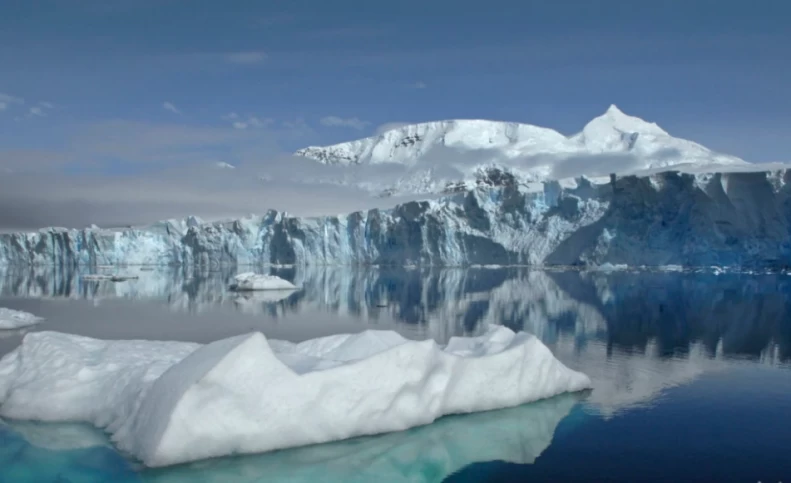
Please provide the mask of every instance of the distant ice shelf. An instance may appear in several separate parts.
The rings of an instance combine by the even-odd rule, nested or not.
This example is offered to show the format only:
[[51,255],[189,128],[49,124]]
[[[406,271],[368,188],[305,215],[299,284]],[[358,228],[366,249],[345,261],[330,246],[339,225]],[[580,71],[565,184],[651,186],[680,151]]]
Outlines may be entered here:
[[318,338],[297,344],[266,339],[261,333],[246,334],[204,345],[175,342],[129,341],[105,341],[54,332],[39,332],[26,335],[20,347],[0,360],[0,415],[13,419],[52,421],[84,421],[106,430],[118,448],[139,458],[146,466],[157,467],[225,455],[255,453],[396,431],[431,423],[442,415],[474,412],[509,407],[591,387],[588,376],[565,367],[536,336],[495,326],[479,338],[452,338],[444,348],[431,341],[410,341],[391,331],[374,331]]
[[51,228],[32,233],[0,234],[0,265],[45,265],[62,266],[129,265],[254,266],[355,265],[443,266],[490,265],[562,265],[619,267],[650,266],[780,268],[791,266],[791,170],[747,171],[741,168],[727,172],[664,172],[643,176],[616,176],[607,184],[585,178],[537,183],[540,188],[523,186],[505,172],[494,176],[498,184],[455,193],[436,200],[407,202],[386,210],[374,209],[337,216],[301,218],[275,211],[225,222],[204,222],[192,216],[182,221],[170,220],[144,228],[115,231],[96,229],[74,230]]

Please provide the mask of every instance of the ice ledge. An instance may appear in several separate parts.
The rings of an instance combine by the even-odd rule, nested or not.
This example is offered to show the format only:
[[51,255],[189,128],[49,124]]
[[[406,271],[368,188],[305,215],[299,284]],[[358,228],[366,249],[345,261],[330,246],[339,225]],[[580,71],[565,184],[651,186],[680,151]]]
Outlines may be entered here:
[[247,334],[200,346],[178,342],[104,341],[52,332],[29,333],[20,347],[0,361],[0,415],[20,419],[87,421],[108,431],[119,448],[129,452],[149,466],[162,466],[224,455],[260,452],[401,430],[427,424],[446,414],[465,413],[509,407],[591,387],[589,378],[564,366],[535,336],[498,327],[477,338],[454,338],[444,349],[432,341],[409,341],[390,331],[366,331],[359,334],[324,337],[299,344],[268,340],[260,333]]

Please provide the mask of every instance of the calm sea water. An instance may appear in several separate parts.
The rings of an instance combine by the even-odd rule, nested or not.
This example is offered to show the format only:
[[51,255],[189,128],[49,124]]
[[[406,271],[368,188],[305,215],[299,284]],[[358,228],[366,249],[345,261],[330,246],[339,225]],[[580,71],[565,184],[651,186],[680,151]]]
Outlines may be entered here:
[[[244,298],[226,290],[233,272],[140,271],[140,280],[118,283],[81,281],[79,273],[22,270],[0,273],[0,306],[26,310],[48,319],[34,330],[55,330],[103,338],[139,338],[206,342],[256,329],[270,337],[296,341],[322,335],[375,328],[396,330],[410,338],[445,341],[452,335],[477,334],[489,322],[528,331],[540,337],[564,363],[591,376],[595,389],[506,410],[444,418],[434,424],[409,431],[254,456],[225,458],[151,471],[115,451],[102,433],[83,425],[7,421],[0,425],[0,482],[182,482],[375,481],[379,482],[568,481],[719,481],[791,482],[791,277],[785,275],[722,275],[686,273],[535,271],[521,269],[361,270],[340,267],[299,271],[275,271],[303,288],[279,300],[266,293]],[[0,356],[20,343],[22,332],[0,332]]]

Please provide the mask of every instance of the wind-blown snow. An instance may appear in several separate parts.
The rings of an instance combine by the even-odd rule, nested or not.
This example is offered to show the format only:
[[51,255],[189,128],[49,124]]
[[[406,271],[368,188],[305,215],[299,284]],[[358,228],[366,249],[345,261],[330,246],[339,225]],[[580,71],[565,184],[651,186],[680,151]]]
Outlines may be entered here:
[[296,286],[290,282],[274,275],[256,274],[253,272],[246,272],[236,275],[234,278],[236,282],[232,287],[234,290],[241,291],[276,290],[295,290]]
[[31,326],[39,323],[44,319],[26,312],[0,307],[0,330],[12,330]]
[[657,125],[625,114],[613,104],[604,114],[592,120],[577,134],[567,137],[551,129],[525,124],[480,120],[454,120],[405,125],[368,138],[324,147],[311,146],[294,153],[326,164],[362,167],[395,164],[405,167],[396,180],[386,175],[377,181],[376,176],[364,176],[343,180],[377,193],[388,194],[431,193],[443,191],[458,183],[470,187],[485,177],[485,170],[493,165],[509,171],[521,182],[535,182],[582,176],[605,176],[613,172],[623,175],[653,169],[684,165],[727,166],[747,164],[739,158],[716,153],[694,142],[673,137]]
[[429,423],[446,414],[475,412],[512,406],[590,387],[590,381],[584,374],[565,368],[535,336],[498,327],[477,338],[455,338],[443,349],[432,341],[411,342],[390,331],[373,331],[315,339],[298,344],[268,340],[260,333],[246,334],[202,346],[187,343],[135,341],[103,341],[53,332],[28,333],[19,348],[0,360],[0,414],[9,418],[89,422],[108,431],[119,448],[139,457],[147,466],[161,466],[223,455],[260,452],[405,429]]

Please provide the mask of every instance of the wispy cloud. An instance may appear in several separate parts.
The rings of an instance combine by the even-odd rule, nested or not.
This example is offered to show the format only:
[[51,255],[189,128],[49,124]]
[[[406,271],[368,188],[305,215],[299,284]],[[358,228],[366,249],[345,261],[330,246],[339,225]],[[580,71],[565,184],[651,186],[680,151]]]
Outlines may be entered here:
[[244,52],[235,52],[226,54],[225,58],[229,63],[244,65],[252,65],[261,63],[267,58],[267,54],[262,51],[246,51]]
[[348,118],[344,119],[337,116],[328,116],[321,119],[320,122],[322,125],[332,127],[345,127],[354,129],[361,130],[368,126],[370,123],[366,121],[361,120],[356,117]]
[[164,109],[175,114],[180,115],[182,114],[181,110],[176,107],[173,103],[165,101],[162,105],[163,109]]
[[0,92],[0,111],[6,110],[10,105],[15,104],[24,104],[24,99],[14,96]]
[[28,107],[24,115],[16,117],[15,119],[17,122],[22,121],[27,119],[36,118],[47,117],[48,114],[47,111],[54,109],[55,105],[49,102],[41,101],[32,106]]
[[428,88],[428,86],[425,82],[421,81],[419,81],[412,84],[410,84],[410,87],[414,89],[424,89]]
[[262,128],[270,126],[274,123],[274,120],[270,118],[261,118],[251,115],[244,118],[235,112],[232,112],[221,116],[221,119],[230,122],[235,129],[243,130],[249,128]]

